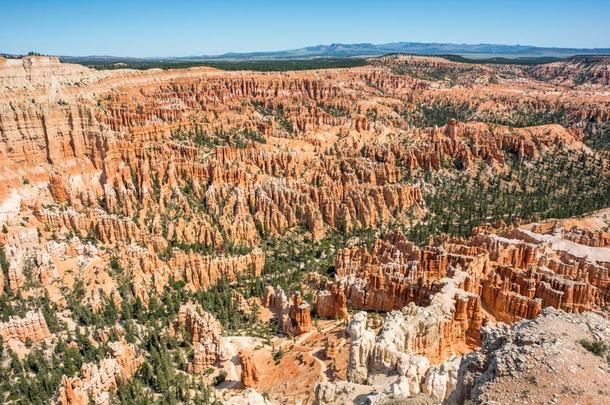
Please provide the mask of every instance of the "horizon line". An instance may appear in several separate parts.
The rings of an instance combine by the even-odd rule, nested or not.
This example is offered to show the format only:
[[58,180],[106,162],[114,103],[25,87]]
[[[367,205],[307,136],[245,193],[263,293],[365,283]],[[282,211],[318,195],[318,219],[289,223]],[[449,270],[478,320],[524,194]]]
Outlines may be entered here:
[[173,55],[163,56],[159,55],[145,56],[119,56],[111,54],[56,54],[46,53],[36,50],[30,50],[23,53],[18,53],[0,52],[0,55],[21,56],[28,56],[28,53],[39,53],[43,56],[68,57],[82,58],[91,57],[107,57],[122,58],[145,59],[176,58],[201,57],[221,57],[227,55],[244,55],[260,53],[266,53],[287,52],[319,47],[366,45],[375,46],[382,46],[402,44],[443,45],[470,46],[495,46],[516,47],[540,49],[553,50],[577,50],[590,51],[603,50],[610,51],[610,45],[607,47],[574,47],[552,46],[545,46],[514,43],[516,44],[485,42],[478,42],[474,43],[462,42],[432,42],[410,41],[395,41],[378,43],[370,42],[337,42],[325,43],[280,49],[265,50],[233,51],[227,51],[219,53],[196,53],[184,55]]

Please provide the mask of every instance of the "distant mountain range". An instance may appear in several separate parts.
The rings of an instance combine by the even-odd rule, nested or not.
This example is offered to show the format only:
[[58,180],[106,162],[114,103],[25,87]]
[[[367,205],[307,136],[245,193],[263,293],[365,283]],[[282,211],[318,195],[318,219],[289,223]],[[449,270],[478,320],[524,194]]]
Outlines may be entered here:
[[518,58],[545,57],[562,58],[577,55],[591,55],[595,54],[610,55],[610,48],[570,48],[542,47],[523,45],[477,44],[428,43],[406,42],[394,42],[396,43],[378,44],[365,43],[349,44],[334,43],[329,45],[319,45],[287,50],[262,52],[234,53],[227,53],[219,55],[198,55],[178,57],[161,57],[139,58],[104,56],[62,56],[61,59],[68,62],[89,63],[111,63],[143,61],[181,61],[186,62],[209,61],[241,61],[264,60],[286,60],[328,58],[347,58],[368,57],[394,53],[400,53],[424,55],[457,55],[472,58],[487,58],[498,57],[514,59]]
[[392,53],[401,53],[427,55],[440,55],[451,54],[474,58],[503,57],[515,58],[524,57],[565,57],[577,55],[604,54],[610,54],[610,48],[555,48],[520,45],[474,44],[429,43],[397,42],[396,43],[378,44],[365,43],[351,44],[342,44],[338,43],[327,45],[320,45],[288,50],[264,52],[236,53],[229,53],[213,56],[196,56],[175,58],[185,60],[269,60],[324,58],[337,58],[377,56]]

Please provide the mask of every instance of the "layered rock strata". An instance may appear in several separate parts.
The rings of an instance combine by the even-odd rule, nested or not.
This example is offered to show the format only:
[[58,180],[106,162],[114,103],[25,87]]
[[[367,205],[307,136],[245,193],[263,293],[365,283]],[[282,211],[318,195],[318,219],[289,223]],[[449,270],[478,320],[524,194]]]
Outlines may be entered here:
[[441,278],[453,275],[456,268],[465,273],[462,289],[479,296],[485,310],[499,320],[511,322],[524,318],[534,318],[544,308],[550,306],[572,312],[601,309],[608,306],[610,257],[607,248],[579,245],[570,238],[564,239],[558,236],[549,237],[526,229],[515,228],[507,231],[506,237],[484,230],[465,241],[446,240],[441,246],[420,249],[407,242],[402,234],[394,232],[376,241],[370,249],[362,247],[349,247],[338,251],[336,261],[336,281],[318,294],[316,305],[321,316],[336,317],[349,306],[365,310],[388,311],[399,309],[411,303],[421,306],[429,306],[431,297],[442,288]]
[[[579,59],[535,67],[460,64],[439,58],[391,56],[371,60],[371,65],[352,69],[274,73],[224,72],[208,68],[160,71],[96,71],[43,56],[0,61],[0,248],[7,260],[0,275],[2,294],[31,297],[47,293],[59,308],[66,308],[66,293],[83,292],[82,303],[97,312],[109,302],[119,305],[133,294],[146,305],[152,295],[162,293],[171,280],[182,281],[189,291],[207,289],[225,277],[230,282],[262,276],[265,263],[261,242],[300,230],[318,241],[337,231],[349,234],[357,230],[399,228],[424,219],[426,181],[411,182],[413,172],[441,176],[451,171],[507,173],[510,162],[541,158],[558,150],[590,151],[581,141],[610,120],[610,97],[607,90],[607,61]],[[359,385],[364,392],[389,375],[397,377],[371,401],[421,396],[438,401],[446,400],[455,384],[457,356],[480,342],[480,326],[488,322],[533,318],[553,307],[572,313],[607,310],[610,299],[608,235],[603,226],[590,229],[574,219],[574,226],[563,223],[496,230],[482,226],[467,240],[444,238],[438,246],[415,247],[398,232],[390,232],[367,248],[351,245],[336,253],[336,278],[316,294],[315,311],[322,318],[348,318],[347,307],[388,313],[380,332],[368,326],[358,313],[348,327],[352,338],[348,375],[351,382],[319,384],[319,398],[342,398],[341,391]],[[110,393],[136,369],[142,358],[133,347],[113,342],[114,357],[84,367],[80,377],[64,378],[59,398],[63,403],[108,402]],[[195,346],[190,371],[200,372],[231,357],[217,320],[193,304],[185,304],[169,330]],[[315,336],[324,330],[312,331],[310,307],[299,295],[268,288],[263,299],[285,334]],[[49,335],[44,318],[38,313],[0,324],[4,342],[40,341]],[[257,369],[247,352],[240,354],[244,386],[256,385]],[[335,362],[342,359],[336,344],[330,339],[324,353]],[[252,390],[239,400],[266,402]],[[242,313],[249,310],[242,297],[232,295]],[[436,127],[437,117],[459,116],[463,122],[451,119]],[[103,330],[98,337],[105,341],[112,332]],[[540,122],[562,123],[532,126]]]
[[0,336],[5,344],[10,344],[11,340],[16,340],[22,343],[25,343],[29,341],[33,343],[39,342],[51,336],[51,334],[44,317],[41,311],[29,311],[23,318],[15,317],[11,317],[5,322],[0,323]]

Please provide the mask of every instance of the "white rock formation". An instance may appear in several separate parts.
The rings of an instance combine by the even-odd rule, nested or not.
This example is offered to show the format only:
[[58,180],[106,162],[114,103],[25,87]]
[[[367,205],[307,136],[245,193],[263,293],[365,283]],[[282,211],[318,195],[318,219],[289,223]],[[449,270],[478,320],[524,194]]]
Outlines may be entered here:
[[[422,312],[410,306],[400,311],[394,311],[388,314],[384,326],[379,335],[375,337],[375,332],[367,327],[367,313],[362,311],[355,314],[347,329],[351,337],[350,356],[347,374],[349,382],[356,384],[370,384],[376,375],[398,375],[396,381],[385,387],[381,396],[375,398],[380,401],[382,397],[407,398],[423,393],[437,401],[441,402],[447,398],[455,388],[460,358],[454,355],[447,361],[439,365],[431,365],[427,358],[415,353],[413,344],[421,330],[421,322],[417,321]],[[328,382],[317,386],[316,394],[321,402],[332,402],[337,396],[337,387]],[[434,323],[434,319],[426,319],[427,323]]]
[[369,358],[375,342],[375,333],[367,328],[367,313],[363,311],[356,313],[348,326],[347,330],[351,338],[349,362],[348,365],[347,377],[350,382],[363,383],[368,379],[368,366]]
[[422,391],[435,400],[441,402],[449,398],[449,397],[456,388],[458,371],[461,359],[460,357],[455,356],[440,365],[434,365],[428,369],[425,376],[425,380],[422,385]]

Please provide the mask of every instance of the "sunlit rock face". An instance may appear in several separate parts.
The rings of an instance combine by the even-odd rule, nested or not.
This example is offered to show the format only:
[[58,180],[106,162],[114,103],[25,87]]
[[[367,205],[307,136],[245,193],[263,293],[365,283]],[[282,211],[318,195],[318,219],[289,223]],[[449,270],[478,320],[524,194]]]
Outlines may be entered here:
[[[461,175],[497,181],[510,190],[522,165],[537,172],[544,162],[569,153],[569,167],[594,161],[579,173],[599,171],[599,188],[607,187],[609,160],[583,143],[602,131],[610,118],[607,58],[576,58],[539,66],[461,64],[434,57],[386,56],[359,68],[279,72],[222,71],[204,67],[180,70],[94,70],[46,57],[0,60],[0,297],[6,315],[0,324],[3,346],[15,365],[40,351],[51,361],[59,342],[74,350],[99,350],[102,355],[65,374],[51,398],[63,404],[112,403],[123,385],[130,391],[145,380],[140,371],[151,356],[154,332],[165,342],[186,391],[210,395],[227,403],[312,402],[345,403],[366,398],[371,403],[413,398],[436,402],[472,399],[495,400],[490,378],[508,340],[525,343],[521,328],[594,324],[594,330],[582,339],[604,339],[604,325],[588,312],[607,314],[610,297],[610,235],[604,210],[581,219],[483,224],[458,238],[434,233],[427,244],[414,243],[406,233],[434,218],[434,191]],[[252,323],[246,331],[227,328],[227,320],[238,314]],[[477,208],[461,206],[450,197],[440,205],[455,212]],[[553,197],[545,183],[530,191],[538,198]],[[583,356],[581,347],[563,340],[560,347]],[[307,247],[327,249],[305,258]],[[543,345],[532,352],[539,357],[550,354]],[[281,261],[293,263],[273,273]]]

